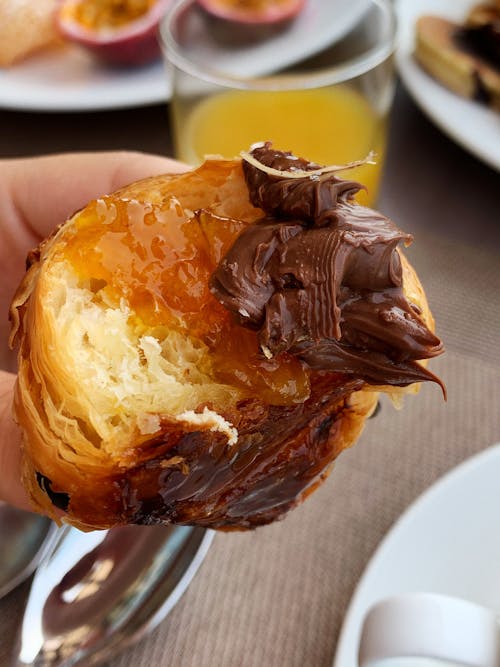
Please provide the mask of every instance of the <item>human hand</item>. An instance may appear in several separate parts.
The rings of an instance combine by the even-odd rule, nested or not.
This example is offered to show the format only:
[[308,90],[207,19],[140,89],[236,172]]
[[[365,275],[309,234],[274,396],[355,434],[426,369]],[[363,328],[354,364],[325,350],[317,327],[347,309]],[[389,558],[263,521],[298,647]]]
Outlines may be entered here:
[[21,459],[21,435],[12,417],[12,404],[15,376],[12,372],[15,368],[14,356],[9,352],[7,343],[9,330],[8,311],[11,300],[25,270],[25,259],[28,251],[34,248],[59,224],[94,198],[111,192],[129,183],[152,175],[185,171],[186,167],[179,162],[158,156],[127,152],[66,154],[24,159],[0,160],[0,265],[2,272],[0,289],[0,499],[22,508],[29,509],[29,502],[20,481]]

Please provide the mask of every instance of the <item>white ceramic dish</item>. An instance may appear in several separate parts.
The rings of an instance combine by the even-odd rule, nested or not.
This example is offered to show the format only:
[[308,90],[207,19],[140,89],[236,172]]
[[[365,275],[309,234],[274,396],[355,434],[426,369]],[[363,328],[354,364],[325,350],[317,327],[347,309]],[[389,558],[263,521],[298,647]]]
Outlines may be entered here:
[[[86,52],[77,47],[69,46],[53,52],[38,55],[9,68],[0,69],[0,108],[37,111],[84,111],[134,107],[167,101],[170,96],[168,77],[161,62],[143,68],[123,70],[105,67]],[[278,68],[317,52],[343,35],[359,19],[367,0],[308,0],[305,8],[289,28],[271,39],[256,45],[218,49],[219,66],[223,68],[229,61],[234,73],[245,74],[251,67],[252,73],[262,73],[271,66]]]
[[490,110],[479,103],[462,98],[447,89],[424,72],[413,58],[414,38],[414,30],[416,19],[423,14],[433,14],[459,22],[465,17],[469,8],[474,4],[474,0],[399,0],[397,7],[399,26],[399,43],[396,55],[397,68],[404,84],[418,105],[438,127],[457,143],[494,169],[500,170],[500,114]]
[[500,612],[500,532],[498,528],[500,520],[500,442],[466,461],[447,474],[421,496],[400,518],[379,546],[360,580],[348,609],[338,643],[333,667],[357,667],[357,653],[361,627],[366,613],[371,606],[386,597],[412,591],[426,591],[462,597]]
[[103,66],[87,52],[78,47],[69,45],[56,50],[40,54],[9,68],[0,69],[0,108],[28,111],[89,111],[133,107],[156,103],[166,100],[169,95],[168,81],[161,62],[135,70],[108,68]]

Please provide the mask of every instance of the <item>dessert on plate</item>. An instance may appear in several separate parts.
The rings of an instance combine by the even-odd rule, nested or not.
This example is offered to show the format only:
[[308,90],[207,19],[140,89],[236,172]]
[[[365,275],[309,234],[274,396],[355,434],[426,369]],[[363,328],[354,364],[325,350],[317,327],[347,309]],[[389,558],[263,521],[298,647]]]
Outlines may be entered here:
[[497,0],[473,5],[467,16],[461,24],[436,15],[426,15],[419,18],[416,25],[416,34],[415,57],[422,67],[437,80],[451,90],[462,96],[479,101],[496,110],[500,110],[500,4]]

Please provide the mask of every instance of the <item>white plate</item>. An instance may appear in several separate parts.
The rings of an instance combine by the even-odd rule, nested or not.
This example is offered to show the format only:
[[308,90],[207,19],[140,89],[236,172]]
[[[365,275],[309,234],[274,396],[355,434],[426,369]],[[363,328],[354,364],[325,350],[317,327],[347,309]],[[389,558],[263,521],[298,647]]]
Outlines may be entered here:
[[464,462],[446,475],[422,495],[402,516],[387,535],[378,548],[359,582],[347,612],[337,647],[334,667],[357,667],[357,652],[360,633],[365,614],[373,604],[384,597],[412,591],[427,591],[460,596],[500,611],[500,442]]
[[[77,47],[69,46],[60,50],[35,56],[9,68],[0,69],[0,108],[42,111],[82,111],[132,107],[168,101],[170,95],[170,87],[164,66],[160,63],[138,69],[116,69],[104,67],[89,54]],[[237,48],[219,49],[218,64],[221,69],[230,61],[233,73],[247,73],[249,65],[253,72],[263,73],[270,66],[278,68],[317,52],[343,35],[359,18],[366,4],[366,0],[308,0],[305,8],[288,29],[261,44]]]
[[490,110],[479,103],[462,98],[448,90],[424,72],[413,58],[415,20],[422,14],[433,14],[459,22],[465,17],[469,8],[474,4],[474,0],[399,0],[397,7],[399,26],[399,45],[396,56],[397,67],[402,80],[415,101],[434,123],[451,138],[474,155],[495,169],[500,170],[500,114]]
[[40,54],[9,68],[0,69],[0,108],[30,111],[86,111],[133,107],[161,102],[169,98],[169,85],[163,64],[159,62],[139,69],[116,69],[103,66],[87,52],[75,46],[65,46],[60,49]]

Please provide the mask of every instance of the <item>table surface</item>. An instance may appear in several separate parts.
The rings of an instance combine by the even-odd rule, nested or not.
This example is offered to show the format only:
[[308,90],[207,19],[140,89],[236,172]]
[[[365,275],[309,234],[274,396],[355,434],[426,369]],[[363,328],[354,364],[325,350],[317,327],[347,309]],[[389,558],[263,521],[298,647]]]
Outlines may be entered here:
[[[392,114],[389,147],[379,207],[416,238],[408,253],[425,286],[436,319],[438,332],[446,343],[447,353],[433,362],[432,369],[444,378],[450,396],[445,404],[437,386],[424,386],[418,396],[409,398],[401,412],[384,403],[380,415],[369,423],[358,444],[340,457],[329,480],[310,499],[281,522],[249,533],[218,534],[193,584],[167,619],[148,637],[110,662],[110,667],[174,665],[178,667],[324,667],[331,666],[342,621],[355,586],[374,550],[396,519],[423,490],[460,461],[500,440],[500,344],[500,277],[499,273],[500,217],[499,174],[486,167],[449,140],[425,118],[402,88],[398,88]],[[80,114],[43,114],[0,111],[0,158],[79,150],[136,149],[170,155],[171,143],[166,107],[161,105],[139,109]],[[0,666],[6,666],[28,587],[27,583],[0,602]]]

